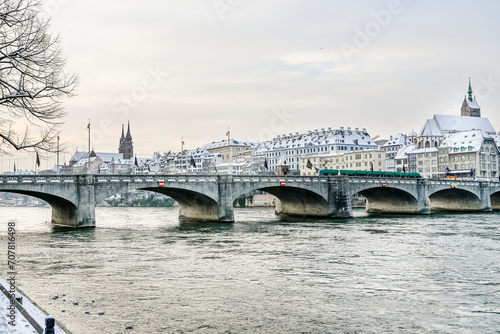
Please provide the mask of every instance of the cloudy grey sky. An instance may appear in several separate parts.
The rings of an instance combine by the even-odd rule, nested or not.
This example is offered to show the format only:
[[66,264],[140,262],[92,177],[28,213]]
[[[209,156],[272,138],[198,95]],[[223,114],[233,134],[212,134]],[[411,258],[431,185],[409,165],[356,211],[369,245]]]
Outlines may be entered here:
[[493,1],[427,1],[393,0],[389,1],[279,0],[145,0],[141,1],[121,0],[46,0],[45,10],[52,15],[52,32],[60,34],[67,61],[67,70],[79,74],[78,96],[67,101],[68,116],[60,138],[68,145],[67,161],[76,147],[86,151],[86,126],[89,117],[93,125],[92,146],[98,151],[116,152],[122,124],[130,120],[135,150],[139,156],[151,156],[154,151],[179,151],[182,136],[188,148],[195,148],[205,143],[223,139],[229,126],[234,138],[241,140],[266,140],[278,134],[339,126],[366,128],[370,134],[388,138],[390,134],[420,130],[426,119],[436,114],[457,114],[467,90],[469,75],[484,116],[489,118],[495,128],[500,131],[500,80],[499,57],[500,3]]

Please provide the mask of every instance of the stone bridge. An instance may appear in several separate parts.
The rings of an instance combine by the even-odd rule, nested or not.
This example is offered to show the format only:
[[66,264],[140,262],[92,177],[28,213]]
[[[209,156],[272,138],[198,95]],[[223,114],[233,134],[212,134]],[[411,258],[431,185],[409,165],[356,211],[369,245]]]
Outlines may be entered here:
[[95,206],[106,198],[113,195],[138,190],[158,192],[171,197],[179,203],[179,218],[206,221],[234,222],[233,203],[239,198],[259,190],[272,194],[279,199],[276,208],[276,214],[287,216],[344,218],[352,217],[350,198],[357,193],[367,198],[367,211],[381,213],[427,214],[433,211],[485,211],[500,210],[500,184],[491,182],[393,178],[354,177],[338,176],[327,177],[313,176],[267,176],[193,175],[64,175],[58,176],[26,175],[5,175],[0,177],[0,192],[9,192],[37,197],[49,203],[52,208],[52,224],[76,227],[84,227],[95,226]]

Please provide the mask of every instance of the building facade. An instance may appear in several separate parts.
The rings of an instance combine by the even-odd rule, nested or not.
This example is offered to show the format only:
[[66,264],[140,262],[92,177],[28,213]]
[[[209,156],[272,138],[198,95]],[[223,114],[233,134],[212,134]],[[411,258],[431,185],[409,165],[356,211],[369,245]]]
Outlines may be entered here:
[[272,140],[264,142],[256,146],[253,153],[253,158],[261,164],[266,164],[269,171],[277,171],[277,166],[289,165],[290,174],[299,174],[302,169],[301,159],[307,157],[315,157],[335,155],[361,150],[374,149],[378,147],[364,128],[361,130],[341,127],[340,129],[332,129],[332,128],[310,131],[306,134],[290,133],[287,135],[278,136]]
[[369,150],[362,150],[350,152],[342,154],[318,156],[308,156],[300,158],[300,174],[305,176],[318,175],[319,170],[326,169],[349,170],[378,171],[386,171],[386,152],[381,149],[371,149]]

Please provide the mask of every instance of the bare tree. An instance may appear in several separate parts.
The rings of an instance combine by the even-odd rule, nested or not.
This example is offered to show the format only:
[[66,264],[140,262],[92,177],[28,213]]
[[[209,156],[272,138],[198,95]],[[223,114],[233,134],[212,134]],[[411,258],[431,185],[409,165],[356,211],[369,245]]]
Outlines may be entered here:
[[53,37],[48,33],[49,20],[41,17],[39,0],[0,0],[0,153],[13,148],[17,150],[28,149],[51,151],[55,150],[55,141],[65,113],[61,102],[65,97],[72,96],[77,82],[77,76],[65,74],[63,70],[66,60],[62,57],[59,37]]

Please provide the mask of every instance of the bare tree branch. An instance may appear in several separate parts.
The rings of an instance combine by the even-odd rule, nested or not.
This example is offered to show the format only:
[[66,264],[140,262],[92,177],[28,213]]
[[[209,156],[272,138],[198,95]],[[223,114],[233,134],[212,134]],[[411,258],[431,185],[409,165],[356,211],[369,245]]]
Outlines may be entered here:
[[[62,57],[59,36],[53,37],[48,33],[49,21],[41,18],[39,9],[40,5],[38,0],[0,0],[0,153],[4,152],[10,148],[21,150],[32,149],[53,152],[55,148],[54,143],[65,113],[62,103],[64,98],[72,96],[77,83],[77,75],[66,75],[63,70],[66,60]],[[24,131],[20,137],[19,129],[24,127]]]

